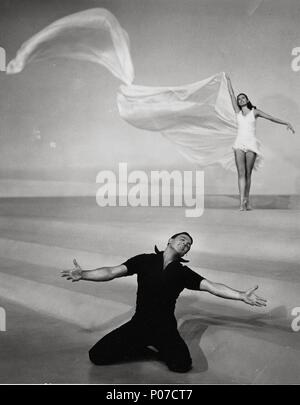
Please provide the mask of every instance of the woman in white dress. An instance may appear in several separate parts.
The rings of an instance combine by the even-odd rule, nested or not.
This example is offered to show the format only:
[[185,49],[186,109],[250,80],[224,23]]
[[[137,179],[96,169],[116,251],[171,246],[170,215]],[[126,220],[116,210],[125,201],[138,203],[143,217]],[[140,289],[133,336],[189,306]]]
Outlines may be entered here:
[[227,81],[233,107],[236,114],[238,127],[238,133],[235,141],[233,147],[238,175],[238,181],[240,200],[240,210],[243,211],[251,209],[249,202],[250,189],[251,183],[251,176],[253,168],[257,169],[262,161],[262,155],[260,149],[260,143],[256,137],[256,119],[259,117],[264,118],[276,123],[284,125],[293,133],[295,132],[291,124],[287,122],[274,117],[263,112],[251,104],[246,94],[240,93],[236,98],[235,96],[229,76],[226,74]]

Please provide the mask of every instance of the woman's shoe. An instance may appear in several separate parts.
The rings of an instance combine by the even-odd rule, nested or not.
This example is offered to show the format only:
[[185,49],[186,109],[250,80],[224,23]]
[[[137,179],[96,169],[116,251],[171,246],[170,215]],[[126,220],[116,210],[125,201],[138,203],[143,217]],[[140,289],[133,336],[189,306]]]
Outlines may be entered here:
[[245,199],[244,201],[247,212],[248,211],[252,210],[252,208],[250,204],[249,199]]
[[242,211],[246,211],[247,210],[246,205],[246,200],[244,200],[241,204],[239,210]]

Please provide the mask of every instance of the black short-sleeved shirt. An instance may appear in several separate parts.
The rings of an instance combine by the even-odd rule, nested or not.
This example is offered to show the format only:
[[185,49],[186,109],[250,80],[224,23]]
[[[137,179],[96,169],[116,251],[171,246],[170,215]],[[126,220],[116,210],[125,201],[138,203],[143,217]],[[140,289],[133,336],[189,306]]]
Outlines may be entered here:
[[184,288],[195,290],[199,290],[202,277],[188,267],[183,265],[177,260],[172,262],[163,270],[163,252],[159,253],[147,254],[138,255],[129,259],[123,263],[128,268],[128,275],[137,274],[138,287],[137,291],[136,310],[135,316],[142,319],[150,321],[152,320],[175,321],[174,312],[177,298]]

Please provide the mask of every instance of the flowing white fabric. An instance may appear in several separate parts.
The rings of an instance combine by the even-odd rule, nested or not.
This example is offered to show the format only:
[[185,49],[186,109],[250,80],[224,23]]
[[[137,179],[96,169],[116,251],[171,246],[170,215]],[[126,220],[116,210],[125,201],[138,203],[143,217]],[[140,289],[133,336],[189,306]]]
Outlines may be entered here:
[[219,73],[202,81],[182,86],[170,87],[149,87],[132,85],[134,78],[134,71],[131,59],[127,34],[122,28],[117,20],[108,10],[97,8],[76,13],[54,22],[24,43],[13,60],[8,64],[7,73],[12,74],[21,72],[28,63],[35,61],[58,57],[70,58],[93,62],[104,66],[127,85],[121,85],[118,95],[118,106],[121,117],[135,127],[151,131],[159,131],[172,142],[175,143],[184,156],[203,167],[209,165],[219,163],[225,168],[230,169],[234,168],[234,161],[232,148],[237,132],[236,118],[231,102],[224,73]]
[[7,73],[12,74],[21,72],[25,66],[30,62],[59,57],[76,59],[93,62],[104,66],[111,71],[114,75],[127,84],[132,83],[134,76],[134,72],[129,49],[129,41],[127,33],[123,30],[118,21],[107,9],[95,8],[76,13],[60,19],[54,22],[32,37],[22,45],[15,58],[7,65]]
[[236,136],[237,128],[236,121],[230,98],[224,73],[220,73],[202,81],[183,86],[165,87],[121,86],[118,96],[118,105],[121,117],[136,127],[152,131],[159,131],[171,141],[175,143],[182,154],[190,160],[197,163],[201,166],[205,166],[217,163],[221,164],[224,168],[230,169],[234,168],[234,159],[232,145]]

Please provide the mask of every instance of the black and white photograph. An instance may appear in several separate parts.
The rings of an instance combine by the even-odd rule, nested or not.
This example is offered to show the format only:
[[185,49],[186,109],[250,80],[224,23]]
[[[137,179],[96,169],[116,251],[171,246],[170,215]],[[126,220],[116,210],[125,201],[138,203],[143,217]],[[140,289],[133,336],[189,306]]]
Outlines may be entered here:
[[300,1],[293,0],[0,0],[0,385],[91,385],[105,388],[103,399],[140,401],[144,399],[193,399],[193,390],[205,385],[300,385]]

